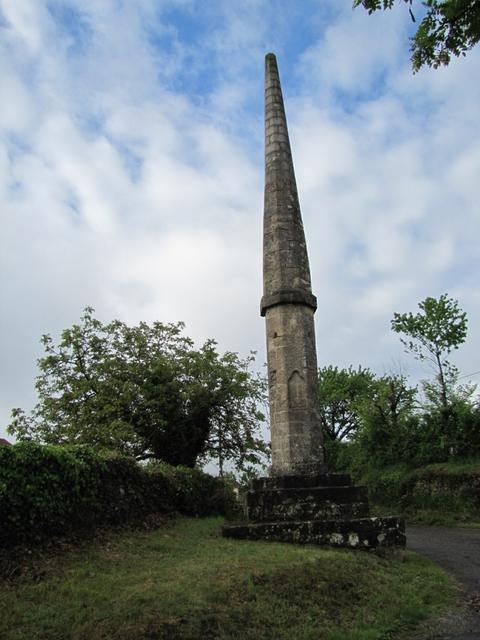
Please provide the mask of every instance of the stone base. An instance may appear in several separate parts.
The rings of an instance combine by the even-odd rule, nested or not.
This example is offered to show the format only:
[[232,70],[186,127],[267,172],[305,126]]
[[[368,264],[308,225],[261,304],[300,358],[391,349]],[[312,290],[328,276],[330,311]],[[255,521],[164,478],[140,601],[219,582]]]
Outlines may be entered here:
[[287,489],[313,487],[342,486],[346,486],[351,485],[351,478],[349,474],[337,473],[322,473],[324,474],[308,475],[304,476],[300,475],[270,476],[253,479],[250,485],[252,491],[257,491],[281,489]]
[[255,523],[249,522],[224,524],[222,532],[223,536],[232,538],[306,544],[313,544],[336,547],[359,549],[373,549],[379,547],[404,547],[406,542],[404,523],[399,517],[386,517],[380,518],[370,517],[347,520],[323,520]]
[[404,547],[406,543],[404,521],[397,517],[369,517],[369,507],[366,487],[352,486],[350,477],[345,474],[320,474],[309,476],[279,476],[260,478],[253,481],[245,497],[245,522],[225,524],[221,533],[226,537],[296,543],[306,543],[339,547],[370,549],[378,547]]

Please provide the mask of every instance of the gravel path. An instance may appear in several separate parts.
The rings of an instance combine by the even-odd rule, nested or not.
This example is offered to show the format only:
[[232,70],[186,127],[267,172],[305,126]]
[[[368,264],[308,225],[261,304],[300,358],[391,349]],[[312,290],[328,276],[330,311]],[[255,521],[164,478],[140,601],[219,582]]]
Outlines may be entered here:
[[456,579],[462,588],[459,606],[448,612],[434,623],[422,628],[411,640],[480,640],[480,529],[473,529],[438,527],[412,527],[407,527],[407,548],[427,556],[436,562]]

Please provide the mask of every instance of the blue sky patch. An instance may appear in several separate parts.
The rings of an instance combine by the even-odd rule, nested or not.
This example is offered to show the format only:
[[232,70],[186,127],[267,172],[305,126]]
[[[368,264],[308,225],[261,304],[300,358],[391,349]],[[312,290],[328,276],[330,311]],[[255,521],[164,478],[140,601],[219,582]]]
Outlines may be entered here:
[[60,2],[51,2],[46,5],[49,12],[59,28],[69,36],[69,43],[68,50],[73,54],[81,54],[87,47],[92,34],[92,29],[85,15],[81,10],[74,7],[69,4]]

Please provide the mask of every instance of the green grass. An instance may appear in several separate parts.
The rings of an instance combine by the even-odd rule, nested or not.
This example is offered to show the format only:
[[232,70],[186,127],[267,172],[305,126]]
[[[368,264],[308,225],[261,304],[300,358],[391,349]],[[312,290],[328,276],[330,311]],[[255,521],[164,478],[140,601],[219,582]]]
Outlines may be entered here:
[[469,474],[480,474],[480,460],[468,460],[464,461],[460,460],[452,460],[452,461],[441,463],[435,463],[424,466],[421,470],[422,475],[430,472],[450,475]]
[[154,639],[159,640],[243,639],[249,640],[370,640],[399,637],[401,633],[448,605],[452,601],[454,590],[448,577],[427,560],[409,552],[383,558],[372,553],[327,550],[317,547],[228,540],[220,537],[221,519],[181,519],[155,531],[113,534],[104,540],[47,560],[31,575],[0,585],[0,637],[4,640]]

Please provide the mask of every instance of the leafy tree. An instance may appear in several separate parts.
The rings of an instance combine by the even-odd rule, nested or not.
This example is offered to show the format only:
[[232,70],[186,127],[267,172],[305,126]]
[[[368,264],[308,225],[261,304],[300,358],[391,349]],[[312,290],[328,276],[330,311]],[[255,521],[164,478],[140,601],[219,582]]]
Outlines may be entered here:
[[415,408],[415,401],[417,389],[408,386],[406,377],[402,375],[387,375],[376,380],[372,405],[374,411],[378,414],[381,423],[391,425],[392,429],[396,429],[399,425],[401,421],[412,414]]
[[322,380],[321,389],[328,392],[328,404],[324,393],[323,418],[328,417],[339,425],[345,422],[349,425],[348,435],[340,440],[335,438],[335,433],[341,435],[341,427],[337,426],[332,434],[331,428],[325,440],[326,459],[330,467],[351,472],[359,476],[370,470],[403,461],[410,456],[415,440],[411,436],[416,434],[418,427],[418,419],[416,415],[416,388],[410,388],[404,375],[387,375],[377,378],[369,369],[351,368],[339,370],[334,367],[327,367],[318,373]]
[[341,441],[350,438],[360,425],[360,410],[362,405],[371,395],[373,386],[374,376],[371,371],[360,366],[356,369],[352,367],[339,369],[338,367],[328,366],[318,370],[321,422],[324,433],[331,440]]
[[48,334],[41,337],[46,354],[38,360],[39,372],[36,385],[39,400],[31,415],[27,416],[21,409],[13,409],[9,432],[21,439],[29,439],[47,443],[68,443],[89,444],[100,448],[115,449],[139,459],[156,458],[174,465],[194,466],[197,461],[218,458],[221,470],[226,461],[232,461],[239,468],[262,459],[267,447],[258,434],[263,416],[257,406],[265,400],[265,384],[262,378],[249,370],[254,355],[242,361],[235,353],[218,354],[214,340],[209,340],[197,351],[191,339],[182,335],[183,324],[142,323],[132,328],[117,320],[104,324],[94,317],[92,308],[86,308],[79,324],[63,331],[58,346]]
[[215,398],[211,405],[210,422],[210,429],[205,452],[201,458],[205,461],[211,458],[217,460],[220,476],[224,475],[225,461],[234,460],[237,469],[243,473],[250,474],[258,465],[263,466],[262,460],[269,454],[269,447],[258,434],[259,424],[265,419],[258,407],[266,402],[266,381],[258,375],[254,376],[249,369],[255,359],[253,354],[244,360],[239,359],[237,353],[227,352],[219,359],[214,351],[210,353],[209,365],[210,385],[215,382]]
[[[420,3],[425,9],[425,13],[419,25],[415,34],[411,39],[412,66],[415,73],[425,64],[436,69],[441,65],[448,65],[452,55],[458,56],[466,54],[480,39],[480,0],[425,0]],[[378,10],[392,9],[396,0],[353,0],[353,7],[363,6],[370,14]],[[413,0],[402,0],[408,7],[412,21],[417,21],[412,10]]]
[[473,397],[474,387],[469,389],[470,395],[458,398],[455,402],[452,408],[452,418],[451,422],[453,427],[448,444],[449,452],[457,457],[466,458],[480,455],[480,402],[478,397]]
[[437,382],[422,381],[426,401],[423,406],[421,418],[425,429],[430,435],[431,455],[433,452],[437,459],[431,461],[446,461],[453,455],[463,457],[477,454],[480,450],[480,409],[479,400],[476,394],[477,385],[472,384],[460,385],[456,384],[458,375],[456,369],[450,376],[449,386],[448,403],[447,407],[443,406]]
[[416,407],[416,399],[417,389],[409,387],[404,375],[387,375],[375,380],[370,400],[363,404],[361,414],[362,426],[355,443],[362,449],[363,465],[380,467],[389,464],[394,464],[406,460],[412,455],[411,446],[413,433],[417,430]]
[[395,313],[391,323],[392,329],[397,333],[402,334],[406,337],[400,339],[407,352],[412,353],[417,360],[430,362],[436,373],[436,386],[431,389],[431,400],[436,392],[442,410],[447,411],[449,406],[449,395],[453,390],[458,374],[456,367],[449,362],[448,357],[452,350],[458,349],[459,345],[465,341],[467,333],[467,322],[466,313],[460,310],[457,301],[450,298],[446,294],[442,294],[438,300],[429,296],[418,305],[421,311],[416,314],[408,313]]

